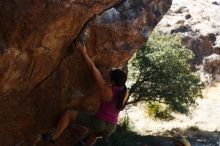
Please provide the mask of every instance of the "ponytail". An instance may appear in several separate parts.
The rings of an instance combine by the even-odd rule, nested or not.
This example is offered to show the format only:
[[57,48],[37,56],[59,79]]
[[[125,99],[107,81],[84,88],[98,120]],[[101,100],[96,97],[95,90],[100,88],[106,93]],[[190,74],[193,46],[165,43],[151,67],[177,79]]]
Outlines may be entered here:
[[119,94],[117,98],[116,99],[116,107],[118,111],[122,111],[125,107],[127,102],[128,102],[128,97],[125,102],[123,102],[127,92],[127,88],[125,84],[122,90]]
[[116,108],[119,112],[120,111],[124,109],[126,104],[128,100],[127,98],[126,102],[123,102],[127,92],[127,87],[125,85],[127,78],[127,74],[121,70],[119,69],[114,69],[116,70],[111,70],[110,75],[111,82],[112,81],[114,81],[115,86],[124,88],[119,93],[116,99]]

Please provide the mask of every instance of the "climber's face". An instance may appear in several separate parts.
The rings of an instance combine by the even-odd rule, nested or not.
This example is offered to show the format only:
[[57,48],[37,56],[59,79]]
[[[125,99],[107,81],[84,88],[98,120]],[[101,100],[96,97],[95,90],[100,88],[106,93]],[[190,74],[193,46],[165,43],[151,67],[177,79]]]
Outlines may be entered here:
[[110,80],[109,83],[110,86],[115,86],[115,84],[114,80]]

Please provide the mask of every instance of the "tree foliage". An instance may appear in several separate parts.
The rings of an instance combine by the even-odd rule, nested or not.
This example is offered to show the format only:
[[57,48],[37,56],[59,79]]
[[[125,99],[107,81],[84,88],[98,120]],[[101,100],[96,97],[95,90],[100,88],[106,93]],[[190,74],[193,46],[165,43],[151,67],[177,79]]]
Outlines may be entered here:
[[202,86],[199,76],[192,72],[190,68],[189,61],[193,59],[194,55],[191,50],[187,49],[181,45],[181,41],[180,37],[176,34],[163,34],[155,30],[151,36],[146,44],[138,51],[134,57],[129,63],[129,76],[133,83],[132,84],[130,90],[130,96],[134,99],[130,103],[142,101],[146,101],[149,103],[156,101],[167,104],[171,109],[180,112],[185,113],[188,111],[189,107],[195,104],[195,98],[201,96],[201,92]]

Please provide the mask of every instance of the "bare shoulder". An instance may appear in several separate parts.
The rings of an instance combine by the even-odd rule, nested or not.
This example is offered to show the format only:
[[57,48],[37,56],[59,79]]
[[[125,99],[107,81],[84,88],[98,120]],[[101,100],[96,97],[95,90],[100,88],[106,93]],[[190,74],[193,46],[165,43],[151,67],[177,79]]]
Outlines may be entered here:
[[103,91],[101,93],[101,99],[105,101],[110,101],[112,99],[113,95],[112,90],[110,86],[106,85],[103,89]]

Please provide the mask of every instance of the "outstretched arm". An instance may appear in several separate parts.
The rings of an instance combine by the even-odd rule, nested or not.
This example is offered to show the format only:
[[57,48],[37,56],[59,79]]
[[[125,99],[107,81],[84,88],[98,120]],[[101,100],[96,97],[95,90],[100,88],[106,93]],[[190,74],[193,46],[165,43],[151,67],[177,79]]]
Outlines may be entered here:
[[125,96],[123,100],[123,104],[125,105],[128,100],[129,94],[128,90],[127,89]]
[[104,100],[110,100],[112,96],[112,92],[110,87],[109,87],[107,83],[102,76],[100,72],[96,67],[92,60],[91,59],[88,55],[86,51],[86,48],[84,44],[82,45],[81,43],[77,43],[77,47],[80,51],[86,63],[90,69],[94,77],[97,84],[97,86],[99,89],[101,93],[101,95],[100,95],[103,99]]

